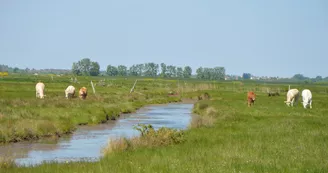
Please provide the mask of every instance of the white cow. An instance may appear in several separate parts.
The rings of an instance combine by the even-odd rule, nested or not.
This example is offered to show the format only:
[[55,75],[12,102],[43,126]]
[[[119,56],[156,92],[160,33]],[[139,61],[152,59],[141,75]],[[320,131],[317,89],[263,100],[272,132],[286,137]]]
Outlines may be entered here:
[[288,105],[286,106],[294,106],[294,102],[296,104],[298,100],[299,96],[299,91],[296,89],[290,89],[287,93],[287,101],[283,101]]
[[45,84],[41,82],[38,82],[35,87],[36,91],[36,98],[40,98],[43,99],[45,95],[44,94]]
[[306,109],[309,104],[310,109],[312,109],[312,94],[310,90],[308,89],[304,89],[302,92],[302,100],[303,100],[302,102],[305,109]]
[[70,98],[74,97],[75,93],[75,87],[71,85],[70,86],[69,85],[65,91],[65,96],[68,100],[69,96]]

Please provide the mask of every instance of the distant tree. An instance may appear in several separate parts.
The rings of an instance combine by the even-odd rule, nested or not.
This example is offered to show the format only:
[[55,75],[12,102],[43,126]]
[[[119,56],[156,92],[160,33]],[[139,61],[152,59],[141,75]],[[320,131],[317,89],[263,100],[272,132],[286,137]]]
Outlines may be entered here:
[[203,67],[199,67],[198,69],[197,67],[196,74],[197,78],[200,79],[204,79],[204,71]]
[[183,68],[181,67],[177,67],[176,73],[178,78],[183,78]]
[[0,72],[7,72],[8,70],[8,66],[6,65],[0,65]]
[[99,75],[100,66],[99,66],[98,62],[94,62],[92,61],[88,58],[83,58],[85,59],[82,59],[76,63],[76,62],[73,63],[72,68],[72,73],[76,75],[83,75],[88,76],[90,75],[95,76]]
[[318,81],[319,81],[323,80],[322,76],[316,76],[315,80]]
[[177,76],[176,66],[170,65],[168,65],[167,68],[167,77],[171,77],[172,78]]
[[166,75],[167,69],[166,64],[162,63],[160,64],[161,68],[161,71],[160,76],[162,77],[166,77]]
[[212,80],[211,76],[212,78],[212,71],[211,70],[213,69],[209,68],[204,68],[203,71],[203,79]]
[[214,77],[215,75],[214,79],[217,80],[224,80],[225,78],[225,68],[223,67],[216,67],[212,70],[214,70]]
[[19,68],[15,67],[13,70],[13,73],[18,73],[19,72]]
[[127,76],[127,67],[123,65],[119,65],[117,69],[118,71],[118,75],[121,76]]
[[129,74],[127,75],[132,76],[138,76],[138,70],[136,65],[132,65],[129,69]]
[[215,80],[224,80],[225,78],[225,69],[224,67],[220,67],[208,68],[199,67],[196,71],[196,75],[198,79]]
[[98,76],[100,73],[100,66],[98,62],[91,62],[90,66],[89,73],[91,76]]
[[80,68],[79,64],[74,62],[72,66],[72,73],[76,75],[82,75],[82,70]]
[[158,75],[159,69],[159,65],[154,63],[150,63],[151,65],[152,72],[152,76],[155,77]]
[[144,73],[144,64],[137,64],[136,67],[136,69],[138,76],[142,76]]
[[192,70],[190,66],[185,66],[187,67],[184,67],[183,73],[183,77],[186,78],[190,78],[192,73]]
[[87,76],[91,75],[90,74],[91,60],[89,58],[85,58],[81,60],[80,60],[78,64],[80,65],[82,71],[82,75]]
[[156,77],[158,72],[159,66],[158,64],[152,63],[146,63],[144,66],[144,75],[150,77]]
[[245,79],[250,79],[251,78],[251,74],[249,73],[243,73],[242,78]]
[[292,79],[299,80],[306,80],[310,78],[303,76],[305,75],[299,74],[295,74],[292,78]]
[[117,76],[118,75],[118,71],[117,67],[110,65],[107,66],[107,72],[106,70],[107,75],[112,76]]

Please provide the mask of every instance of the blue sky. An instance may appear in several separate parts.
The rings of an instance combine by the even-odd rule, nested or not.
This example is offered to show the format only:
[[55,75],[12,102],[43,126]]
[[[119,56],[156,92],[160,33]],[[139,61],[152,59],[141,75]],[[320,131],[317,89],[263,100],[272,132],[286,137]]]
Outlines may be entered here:
[[297,72],[313,78],[317,75],[328,76],[328,1],[324,0],[201,0],[168,0],[164,1],[144,0],[99,0],[95,1],[77,0],[58,0],[54,1],[38,0],[0,0],[0,64],[5,64],[22,68],[71,68],[72,63],[86,57],[98,62],[104,70],[108,64],[115,65],[123,64],[129,66],[133,64],[149,62],[172,64],[178,66],[191,66],[194,72],[200,66],[206,67],[225,66],[227,74],[236,74],[240,75],[244,72],[260,75],[291,77]]

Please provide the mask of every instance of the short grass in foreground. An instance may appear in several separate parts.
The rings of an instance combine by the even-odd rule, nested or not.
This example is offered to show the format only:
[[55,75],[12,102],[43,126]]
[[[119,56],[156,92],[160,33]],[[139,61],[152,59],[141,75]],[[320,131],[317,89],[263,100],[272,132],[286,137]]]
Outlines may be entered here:
[[286,96],[269,97],[264,94],[259,93],[254,107],[249,108],[246,104],[246,93],[223,91],[209,91],[212,100],[204,100],[196,104],[194,111],[204,116],[210,116],[216,121],[207,126],[200,125],[190,129],[184,133],[184,142],[164,147],[146,148],[142,147],[129,151],[110,153],[98,162],[88,163],[83,162],[62,164],[45,164],[31,168],[18,168],[6,169],[7,173],[30,172],[133,172],[201,172],[323,172],[328,172],[328,120],[327,95],[315,92],[313,93],[314,101],[312,110],[302,108],[301,103],[294,107],[287,107],[283,102]]

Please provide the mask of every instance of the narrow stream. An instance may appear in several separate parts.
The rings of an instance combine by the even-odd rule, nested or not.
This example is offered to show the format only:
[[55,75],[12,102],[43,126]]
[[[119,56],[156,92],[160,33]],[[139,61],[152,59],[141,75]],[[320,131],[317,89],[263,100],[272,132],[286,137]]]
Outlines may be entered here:
[[71,135],[60,138],[55,142],[50,143],[48,142],[24,142],[0,146],[0,156],[15,158],[15,162],[19,165],[26,166],[39,164],[43,162],[54,161],[58,162],[75,161],[87,160],[88,161],[97,161],[102,155],[101,151],[104,146],[106,146],[109,140],[118,137],[130,137],[140,135],[139,131],[133,129],[133,126],[140,124],[152,124],[155,129],[162,127],[166,127],[178,129],[186,129],[190,123],[192,112],[191,111],[193,104],[177,103],[172,104],[147,106],[139,110],[135,113],[131,114],[122,115],[118,120],[94,126],[84,126],[80,127]]

